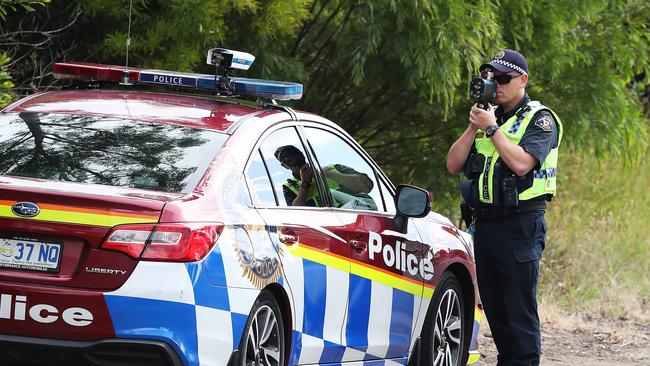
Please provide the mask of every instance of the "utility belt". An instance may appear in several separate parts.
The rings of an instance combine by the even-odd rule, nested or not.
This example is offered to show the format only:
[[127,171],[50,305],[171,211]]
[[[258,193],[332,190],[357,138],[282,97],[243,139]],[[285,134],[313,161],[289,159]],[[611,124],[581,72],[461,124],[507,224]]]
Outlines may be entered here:
[[521,213],[539,211],[545,211],[546,207],[546,204],[544,200],[535,200],[534,202],[523,204],[513,207],[478,207],[472,209],[472,216],[475,222],[490,221],[514,215]]
[[537,199],[532,202],[527,202],[515,207],[498,207],[490,206],[473,208],[465,202],[460,205],[462,218],[465,223],[467,228],[471,227],[474,222],[481,222],[490,221],[514,215],[521,213],[530,212],[545,211],[546,207],[545,201]]

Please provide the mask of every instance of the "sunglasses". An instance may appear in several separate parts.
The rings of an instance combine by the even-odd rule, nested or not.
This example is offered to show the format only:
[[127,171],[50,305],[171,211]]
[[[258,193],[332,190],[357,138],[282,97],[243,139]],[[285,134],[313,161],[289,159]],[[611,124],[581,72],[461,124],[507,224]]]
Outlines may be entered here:
[[496,75],[495,74],[494,79],[497,83],[502,85],[510,83],[511,80],[518,77],[522,76],[522,74],[516,75],[504,74],[500,74],[502,75]]

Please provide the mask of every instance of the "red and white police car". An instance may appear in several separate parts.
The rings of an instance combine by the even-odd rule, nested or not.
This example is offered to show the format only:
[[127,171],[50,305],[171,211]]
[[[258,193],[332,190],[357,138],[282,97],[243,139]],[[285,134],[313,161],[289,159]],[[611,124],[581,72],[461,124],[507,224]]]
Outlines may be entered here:
[[[56,77],[73,81],[72,88],[30,95],[0,112],[0,360],[2,365],[283,365],[331,364],[354,365],[460,365],[478,360],[477,341],[478,321],[481,317],[470,240],[446,218],[431,211],[428,192],[405,184],[396,187],[353,139],[337,125],[321,117],[279,105],[274,101],[301,98],[301,84],[229,77],[228,69],[251,67],[252,55],[214,48],[207,58],[222,71],[215,76],[82,63],[59,63],[54,68]],[[181,87],[205,92],[183,95]],[[232,96],[258,98],[255,103]],[[113,83],[113,90],[94,86]]]

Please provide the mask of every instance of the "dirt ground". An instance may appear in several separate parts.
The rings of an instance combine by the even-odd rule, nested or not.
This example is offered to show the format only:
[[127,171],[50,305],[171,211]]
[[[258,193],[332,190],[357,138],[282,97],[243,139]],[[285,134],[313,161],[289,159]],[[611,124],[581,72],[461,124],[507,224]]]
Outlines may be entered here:
[[[596,317],[586,314],[577,314],[558,320],[548,321],[542,320],[542,347],[543,351],[541,365],[546,366],[575,366],[586,365],[590,366],[635,365],[650,365],[650,323],[621,318],[617,319],[601,317]],[[496,365],[496,349],[492,340],[487,322],[484,317],[481,323],[481,330],[479,336],[481,359],[474,365]]]

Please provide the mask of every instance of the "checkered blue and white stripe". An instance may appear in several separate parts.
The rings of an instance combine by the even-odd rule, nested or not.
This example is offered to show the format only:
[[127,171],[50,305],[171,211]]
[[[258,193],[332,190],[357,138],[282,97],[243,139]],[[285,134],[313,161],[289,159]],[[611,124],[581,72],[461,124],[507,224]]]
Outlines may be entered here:
[[[284,285],[294,302],[293,350],[289,364],[338,363],[359,362],[363,364],[376,360],[391,359],[387,364],[406,364],[408,354],[421,330],[429,299],[425,299],[349,273],[296,257],[284,258],[292,264],[284,264],[286,280]],[[346,315],[346,297],[350,299]]]
[[[126,283],[118,290],[104,294],[117,337],[164,340],[171,343],[186,365],[225,365],[234,349],[238,346],[247,318],[260,291],[243,275],[233,247],[221,242],[203,262],[186,264],[174,263],[140,262]],[[333,363],[375,365],[406,364],[408,355],[421,328],[429,300],[350,273],[291,255],[283,257],[283,273],[278,282],[286,291],[292,306],[292,346],[289,364]]]
[[511,134],[516,134],[524,120],[532,113],[533,115],[539,111],[541,107],[543,107],[539,101],[532,101],[528,102],[524,113],[517,117],[517,118],[511,127],[507,132]]
[[115,292],[104,294],[117,337],[169,340],[186,365],[225,365],[233,350],[233,345],[238,343],[250,309],[259,292],[254,290],[221,287],[212,285],[201,263],[188,264],[145,262],[141,262],[125,285]]
[[247,318],[260,291],[252,286],[249,280],[244,277],[233,246],[226,244],[231,240],[223,240],[204,261],[196,263],[166,263],[141,261],[127,281],[120,289],[104,294],[117,337],[124,338],[154,339],[166,341],[173,347],[186,365],[225,365],[239,343]]
[[549,178],[556,177],[556,169],[552,168],[548,168],[550,169],[535,170],[534,173],[534,178],[541,179],[545,179]]
[[509,130],[508,133],[512,134],[516,134],[521,125],[521,124],[525,117],[522,115],[517,118]]
[[500,64],[516,71],[520,73],[521,74],[527,74],[527,72],[522,68],[514,64],[507,61],[505,61],[501,59],[493,59],[492,58],[491,63],[495,63]]

